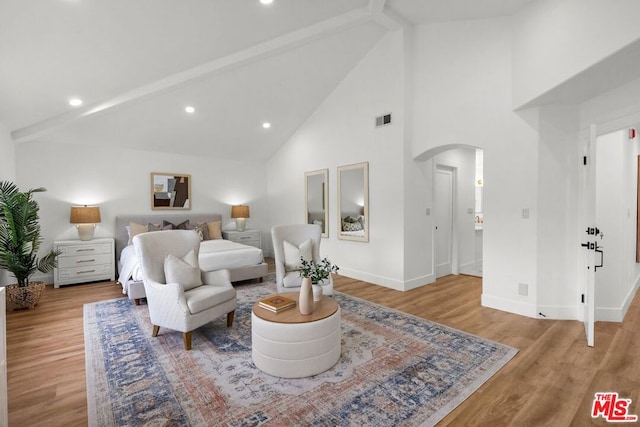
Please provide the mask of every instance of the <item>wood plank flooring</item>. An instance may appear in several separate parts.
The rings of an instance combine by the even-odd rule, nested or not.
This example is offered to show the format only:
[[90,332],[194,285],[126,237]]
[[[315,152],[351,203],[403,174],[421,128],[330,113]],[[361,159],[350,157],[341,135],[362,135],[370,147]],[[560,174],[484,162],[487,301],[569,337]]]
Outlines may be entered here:
[[[603,419],[591,420],[590,413],[594,393],[600,391],[616,391],[623,397],[633,399],[630,413],[640,415],[640,294],[636,297],[623,323],[596,323],[596,348],[586,347],[582,323],[572,321],[537,320],[480,307],[481,279],[467,276],[448,276],[430,285],[407,292],[400,292],[336,275],[335,284],[336,290],[484,337],[518,348],[519,352],[513,360],[443,420],[439,425],[448,426],[474,425],[487,426],[565,426],[606,425]],[[38,307],[33,310],[7,313],[9,420],[11,426],[85,426],[87,422],[83,322],[83,303],[122,297],[120,285],[110,282],[96,284],[72,286],[55,289],[50,286]]]

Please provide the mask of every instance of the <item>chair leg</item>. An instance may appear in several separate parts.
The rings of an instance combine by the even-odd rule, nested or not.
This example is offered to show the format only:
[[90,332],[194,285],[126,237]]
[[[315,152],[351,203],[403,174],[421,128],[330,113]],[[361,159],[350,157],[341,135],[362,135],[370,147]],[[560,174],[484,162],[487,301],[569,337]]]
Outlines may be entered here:
[[139,299],[134,299],[135,305],[140,305],[140,299],[138,298]]
[[157,337],[157,336],[159,332],[159,326],[155,325],[153,325],[152,337]]
[[235,309],[227,314],[227,327],[231,327],[233,323],[235,313]]
[[192,332],[190,331],[188,332],[183,332],[183,338],[184,346],[185,350],[191,350],[192,348]]

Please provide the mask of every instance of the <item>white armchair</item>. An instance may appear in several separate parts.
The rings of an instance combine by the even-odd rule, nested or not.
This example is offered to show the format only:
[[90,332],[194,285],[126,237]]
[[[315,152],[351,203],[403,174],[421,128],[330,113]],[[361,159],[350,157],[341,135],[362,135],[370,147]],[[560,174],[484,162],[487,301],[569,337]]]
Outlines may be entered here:
[[[318,225],[312,224],[293,224],[291,225],[281,225],[273,226],[271,231],[274,251],[274,256],[276,272],[276,283],[278,292],[290,292],[295,291],[300,288],[302,279],[300,276],[299,271],[294,264],[300,261],[300,256],[306,254],[305,259],[309,261],[314,260],[317,264],[321,259],[319,250],[320,250],[322,228]],[[333,295],[333,281],[330,274],[328,279],[320,283],[323,291],[323,295]],[[297,248],[299,252],[297,254],[293,248]]]
[[[228,269],[204,273],[199,268],[197,258],[199,252],[200,242],[199,236],[193,231],[181,230],[170,230],[139,234],[134,237],[133,243],[141,263],[143,280],[154,337],[158,335],[159,328],[163,327],[182,332],[185,350],[190,350],[193,330],[227,313],[227,328],[232,326],[236,305],[236,292],[230,282]],[[171,280],[167,280],[165,272],[169,274]]]

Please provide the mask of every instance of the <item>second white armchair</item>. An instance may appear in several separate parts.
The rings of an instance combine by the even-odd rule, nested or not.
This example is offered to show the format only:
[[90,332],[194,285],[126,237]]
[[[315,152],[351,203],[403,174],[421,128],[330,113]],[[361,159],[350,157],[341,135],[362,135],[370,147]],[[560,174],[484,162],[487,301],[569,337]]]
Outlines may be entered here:
[[[320,249],[322,229],[319,225],[311,224],[294,224],[290,225],[275,225],[271,229],[276,273],[276,283],[278,292],[289,292],[296,291],[300,288],[302,279],[300,275],[300,256],[309,261],[320,262]],[[330,274],[328,279],[321,283],[323,295],[333,295],[333,281]]]

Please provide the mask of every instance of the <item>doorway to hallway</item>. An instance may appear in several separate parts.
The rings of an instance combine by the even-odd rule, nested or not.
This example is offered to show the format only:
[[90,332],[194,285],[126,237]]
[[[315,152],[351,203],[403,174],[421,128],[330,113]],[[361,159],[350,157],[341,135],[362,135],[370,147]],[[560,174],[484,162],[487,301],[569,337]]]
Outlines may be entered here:
[[454,223],[453,218],[455,194],[455,168],[441,165],[436,166],[434,185],[434,197],[435,219],[434,233],[435,247],[435,267],[436,279],[453,273],[452,261],[454,241]]

